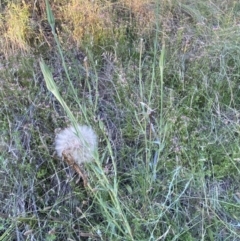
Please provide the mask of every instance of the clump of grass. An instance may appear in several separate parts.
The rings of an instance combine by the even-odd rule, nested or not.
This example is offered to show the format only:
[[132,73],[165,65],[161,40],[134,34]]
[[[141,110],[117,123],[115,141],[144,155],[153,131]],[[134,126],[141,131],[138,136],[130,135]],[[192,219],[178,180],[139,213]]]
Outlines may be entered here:
[[29,20],[30,18],[30,11],[29,6],[27,3],[23,2],[22,4],[16,3],[9,3],[3,13],[2,16],[4,16],[4,21],[5,21],[4,25],[2,24],[1,32],[4,37],[2,44],[1,42],[2,49],[4,49],[4,51],[10,51],[13,53],[17,52],[18,50],[26,52],[29,51],[29,40],[32,33],[32,29],[31,29]]
[[135,30],[138,37],[147,37],[147,35],[152,33],[152,30],[155,24],[156,16],[157,12],[155,11],[157,6],[157,4],[149,0],[138,0],[140,1],[134,0],[120,0],[118,4],[122,4],[126,11],[128,10],[130,14],[129,15],[129,20],[130,24],[134,25],[134,28],[131,30]]
[[77,45],[77,46],[81,46],[83,42],[91,42],[91,44],[98,44],[110,37],[108,34],[109,32],[108,27],[109,21],[110,16],[108,10],[107,12],[109,2],[105,1],[105,5],[100,2],[102,1],[82,1],[70,0],[66,5],[61,7],[60,14],[64,21],[63,27],[65,31],[72,39]]

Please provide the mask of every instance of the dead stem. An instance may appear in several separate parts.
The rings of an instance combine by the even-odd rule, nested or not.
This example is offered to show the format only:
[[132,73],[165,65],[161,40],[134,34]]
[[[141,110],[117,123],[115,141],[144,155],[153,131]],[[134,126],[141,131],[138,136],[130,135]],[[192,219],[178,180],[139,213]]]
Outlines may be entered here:
[[87,177],[76,162],[74,160],[71,154],[65,150],[64,152],[63,150],[62,157],[63,155],[63,160],[71,167],[76,171],[83,180],[84,187],[86,188],[88,183],[87,181]]

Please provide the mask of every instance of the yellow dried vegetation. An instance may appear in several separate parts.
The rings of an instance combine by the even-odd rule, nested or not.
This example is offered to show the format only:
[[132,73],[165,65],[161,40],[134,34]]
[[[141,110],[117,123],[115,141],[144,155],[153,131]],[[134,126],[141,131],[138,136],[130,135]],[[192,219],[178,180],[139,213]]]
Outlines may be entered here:
[[106,36],[109,28],[108,24],[110,17],[108,11],[106,10],[108,5],[108,1],[103,2],[103,1],[74,0],[73,0],[71,0],[65,5],[60,8],[60,14],[63,18],[64,23],[62,26],[69,37],[73,38],[74,41],[79,45],[80,45],[83,39],[91,37],[91,41],[94,43],[98,42],[99,38]]
[[155,9],[155,5],[154,1],[150,0],[119,0],[119,4],[120,3],[126,7],[132,14],[136,25],[137,31],[140,36],[145,34],[151,31],[152,27],[155,22],[156,16]]
[[[116,1],[104,0],[56,0],[51,3],[51,7],[58,24],[56,28],[59,32],[59,37],[66,46],[72,46],[79,47],[86,43],[93,45],[97,45],[101,46],[105,44],[110,44],[121,39],[125,39],[126,35],[126,29],[130,30],[132,35],[137,35],[142,38],[149,35],[153,28],[155,21],[154,1],[148,0],[120,0]],[[19,2],[12,0],[5,8],[0,10],[0,47],[6,53],[29,52],[30,46],[34,46],[36,38],[41,41],[45,41],[41,37],[42,33],[43,23],[46,22],[45,13],[45,5],[43,0],[39,2],[42,12],[39,16],[34,16],[39,13],[35,8],[36,6],[29,0]],[[41,47],[44,44],[40,43]]]
[[2,48],[6,52],[10,51],[15,53],[19,51],[28,51],[29,49],[28,39],[32,32],[32,30],[30,26],[29,18],[30,16],[29,5],[23,2],[22,4],[9,3],[4,11],[1,15],[1,18],[5,20],[3,22],[2,20],[1,29],[2,35],[1,42]]

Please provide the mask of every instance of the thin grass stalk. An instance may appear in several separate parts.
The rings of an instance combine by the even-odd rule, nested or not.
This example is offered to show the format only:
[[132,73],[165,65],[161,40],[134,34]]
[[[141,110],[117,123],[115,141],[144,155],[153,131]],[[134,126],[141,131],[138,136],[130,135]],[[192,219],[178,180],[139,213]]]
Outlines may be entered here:
[[[62,65],[66,74],[68,80],[70,85],[71,89],[73,92],[76,101],[78,98],[76,90],[73,85],[69,75],[68,69],[66,65],[65,59],[64,58],[63,53],[61,49],[61,46],[56,33],[55,28],[55,19],[53,14],[48,0],[45,0],[46,4],[47,16],[48,21],[51,27],[52,33],[54,37],[54,39],[57,45],[58,51],[60,55],[62,63]],[[86,112],[83,108],[83,106],[79,103],[78,103],[81,110],[84,116],[85,120],[87,120],[86,113]]]
[[[144,95],[145,94],[143,85],[142,74],[142,68],[143,64],[142,62],[143,44],[143,40],[141,37],[139,47],[140,51],[139,60],[139,77],[138,75],[139,80],[140,98],[141,102],[140,102],[144,116],[141,120],[138,118],[138,114],[136,112],[136,119],[141,127],[142,133],[146,133],[144,135],[144,141],[146,153],[145,166],[146,171],[147,175],[149,172],[150,160],[149,149],[150,151],[149,144],[150,144],[148,138],[147,134],[146,136],[147,131],[148,119],[144,117],[147,116],[147,113],[149,106],[151,106],[150,104],[146,105]],[[149,187],[149,180],[146,180],[147,186],[147,190]],[[149,176],[148,174],[147,176]]]
[[[99,203],[104,210],[105,214],[107,218],[111,217],[110,219],[115,225],[118,229],[120,231],[124,234],[125,234],[125,229],[124,231],[123,227],[126,227],[128,233],[131,240],[134,240],[129,223],[123,211],[120,203],[119,200],[116,188],[113,188],[109,182],[104,172],[103,171],[99,162],[97,162],[97,167],[95,166],[90,166],[92,167],[95,174],[100,182],[100,184],[104,190],[108,190],[107,191],[110,196],[111,201],[116,210],[116,212],[123,224],[118,222],[114,217],[114,213],[112,208],[108,207],[107,208],[106,202],[103,201],[101,197],[101,193],[94,194],[97,199]],[[89,186],[91,191],[94,193],[97,192],[90,186]]]
[[95,96],[94,107],[94,112],[98,111],[97,110],[98,101],[99,97],[98,82],[99,80],[97,70],[94,63],[92,54],[91,53],[87,48],[87,55],[90,56],[90,60],[92,64],[94,70],[95,76],[95,82],[96,80],[95,87],[95,94],[94,98]]
[[156,18],[155,23],[155,35],[153,43],[154,51],[153,55],[153,59],[151,79],[150,92],[148,102],[151,103],[153,90],[155,82],[156,82],[156,74],[155,76],[156,71],[155,68],[157,60],[157,48],[159,40],[159,35],[160,31],[159,24],[158,16],[160,15],[159,3],[156,3],[155,14]]
[[11,240],[13,239],[12,234],[13,233],[15,228],[13,223],[11,223],[11,225],[6,229],[8,230],[5,230],[3,234],[0,236],[0,240],[2,241],[6,241]]
[[[114,169],[114,179],[113,186],[111,185],[102,168],[101,164],[97,158],[96,162],[97,166],[91,166],[100,183],[103,188],[103,189],[107,190],[110,196],[112,203],[116,209],[119,216],[127,230],[128,233],[131,240],[134,240],[130,226],[126,216],[123,211],[118,196],[118,190],[117,173],[117,169],[112,150],[111,145],[108,139],[106,137],[107,147],[109,152],[112,159],[112,161]],[[125,233],[125,230],[121,229],[122,225],[117,222],[117,221],[113,221],[122,233]],[[101,204],[107,214],[112,216],[105,204]],[[99,202],[100,200],[101,202],[101,198],[100,196],[96,196]],[[99,124],[101,125],[103,129],[103,125]],[[111,220],[115,220],[114,218]],[[91,187],[90,188],[93,190]]]
[[[150,164],[152,171],[152,175],[151,181],[156,181],[157,175],[157,166],[160,154],[163,148],[166,131],[163,127],[163,90],[164,84],[163,80],[164,74],[163,76],[164,68],[165,46],[165,44],[163,44],[161,53],[159,58],[160,80],[160,96],[161,94],[160,102],[159,107],[160,105],[160,122],[159,126],[160,132],[160,137],[156,134],[154,130],[153,131],[153,132],[155,136],[155,141],[154,141],[159,147],[157,151],[156,150],[152,161]],[[155,96],[153,97],[153,92],[154,87],[156,84],[156,70],[155,68],[157,60],[157,49],[160,30],[158,17],[160,14],[160,8],[159,3],[156,3],[155,13],[156,19],[155,24],[156,28],[155,33],[155,37],[153,42],[154,48],[154,52],[151,77],[150,90],[148,100],[149,106],[151,105],[152,97],[154,102],[155,100]]]
[[159,61],[160,77],[160,96],[161,94],[160,103],[160,128],[163,128],[163,99],[164,89],[163,91],[164,83],[164,68],[165,52],[165,43],[163,43],[161,52]]
[[143,97],[143,93],[142,78],[142,58],[143,44],[143,40],[141,37],[140,42],[140,49],[139,64],[139,81],[140,93],[141,101],[144,101]]
[[[175,200],[169,205],[167,205],[167,202],[171,199],[170,196],[171,196],[173,191],[173,187],[178,177],[181,170],[181,167],[177,167],[175,171],[174,169],[174,173],[168,189],[168,193],[166,197],[164,204],[163,202],[163,207],[165,207],[162,212],[158,215],[158,219],[157,219],[155,227],[153,228],[152,235],[150,236],[154,236],[153,234],[154,230],[156,230],[158,224],[162,218],[164,214],[168,212],[178,201],[179,203],[180,198],[187,192],[185,191],[189,188],[191,181],[192,183],[193,177],[192,175],[185,185],[183,190]],[[181,232],[181,234],[179,236],[183,234]]]

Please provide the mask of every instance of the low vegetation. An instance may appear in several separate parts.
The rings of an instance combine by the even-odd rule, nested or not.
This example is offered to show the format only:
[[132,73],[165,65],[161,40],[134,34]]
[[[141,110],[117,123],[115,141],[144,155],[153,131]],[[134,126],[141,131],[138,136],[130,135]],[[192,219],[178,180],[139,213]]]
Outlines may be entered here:
[[[120,240],[152,241],[163,240],[240,240],[240,141],[239,137],[240,99],[240,64],[239,43],[240,3],[232,0],[175,1],[123,0],[67,1],[61,0],[46,2],[42,0],[32,1],[11,0],[0,2],[0,94],[0,182],[0,240],[37,240],[55,241],[60,240]],[[84,187],[83,182],[74,170],[57,157],[54,147],[55,136],[58,131],[74,123],[91,126],[98,135],[98,151],[94,162],[85,164],[84,169],[88,176],[88,186]],[[52,80],[55,88],[49,88],[46,76]]]

